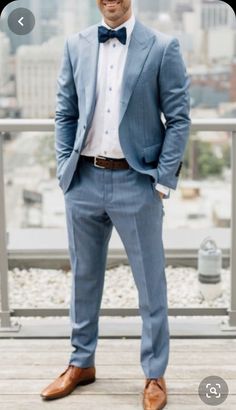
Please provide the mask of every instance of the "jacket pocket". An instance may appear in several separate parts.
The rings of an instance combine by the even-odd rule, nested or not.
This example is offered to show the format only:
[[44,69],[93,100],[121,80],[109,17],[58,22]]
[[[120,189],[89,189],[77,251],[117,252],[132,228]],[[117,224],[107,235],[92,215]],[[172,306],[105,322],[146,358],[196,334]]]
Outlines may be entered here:
[[161,148],[162,142],[160,142],[144,148],[143,149],[143,153],[145,162],[147,163],[156,161],[157,163]]

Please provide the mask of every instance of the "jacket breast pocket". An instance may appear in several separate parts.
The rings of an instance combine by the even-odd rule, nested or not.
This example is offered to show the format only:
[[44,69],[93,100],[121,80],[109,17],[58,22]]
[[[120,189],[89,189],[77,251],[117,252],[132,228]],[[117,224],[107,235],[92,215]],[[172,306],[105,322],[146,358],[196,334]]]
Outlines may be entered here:
[[162,143],[160,142],[161,143],[154,144],[147,147],[144,147],[143,150],[144,161],[147,163],[155,162],[157,163],[161,149],[161,147]]

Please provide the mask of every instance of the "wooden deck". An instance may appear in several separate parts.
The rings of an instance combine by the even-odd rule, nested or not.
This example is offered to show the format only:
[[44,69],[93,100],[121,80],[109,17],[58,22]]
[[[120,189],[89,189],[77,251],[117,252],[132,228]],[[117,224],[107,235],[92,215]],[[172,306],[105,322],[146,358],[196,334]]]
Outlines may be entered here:
[[[45,402],[40,397],[40,391],[65,369],[71,350],[69,339],[42,340],[36,339],[0,339],[0,410],[58,409],[79,410],[142,410],[141,400],[144,383],[144,375],[139,361],[140,351],[140,339],[99,339],[96,354],[97,381],[90,385],[76,388],[72,394],[62,399]],[[167,384],[169,402],[165,410],[206,410],[207,405],[202,402],[198,395],[198,385],[205,376],[216,375],[224,378],[228,384],[230,393],[226,401],[220,406],[214,408],[225,410],[235,410],[236,406],[236,339],[170,339],[170,358],[168,367],[165,375]]]

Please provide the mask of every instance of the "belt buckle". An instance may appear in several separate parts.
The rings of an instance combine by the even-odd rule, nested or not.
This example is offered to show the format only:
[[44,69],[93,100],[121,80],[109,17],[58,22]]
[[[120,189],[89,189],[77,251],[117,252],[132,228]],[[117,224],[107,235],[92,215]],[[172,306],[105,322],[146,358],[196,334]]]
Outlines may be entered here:
[[101,168],[105,169],[104,168],[106,167],[98,165],[96,162],[97,158],[101,158],[105,159],[107,158],[100,155],[97,155],[99,156],[94,157],[94,166]]

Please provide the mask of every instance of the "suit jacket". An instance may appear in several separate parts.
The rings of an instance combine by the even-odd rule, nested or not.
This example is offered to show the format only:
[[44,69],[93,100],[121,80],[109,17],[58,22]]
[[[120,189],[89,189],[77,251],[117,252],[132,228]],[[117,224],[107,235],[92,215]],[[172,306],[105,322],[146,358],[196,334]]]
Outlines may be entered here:
[[[120,143],[126,159],[132,168],[139,172],[149,174],[156,185],[157,182],[176,190],[186,144],[188,139],[191,121],[189,116],[190,106],[189,86],[190,82],[180,50],[180,45],[177,38],[148,28],[136,19],[130,42],[124,71],[120,103],[119,122],[119,135]],[[65,193],[69,188],[82,149],[92,121],[96,100],[96,86],[99,46],[97,33],[98,29],[98,23],[84,30],[69,37],[65,42],[64,53],[57,81],[57,95],[55,125],[55,147],[57,163],[57,174],[59,185]],[[165,119],[165,123],[160,119],[163,112]]]

